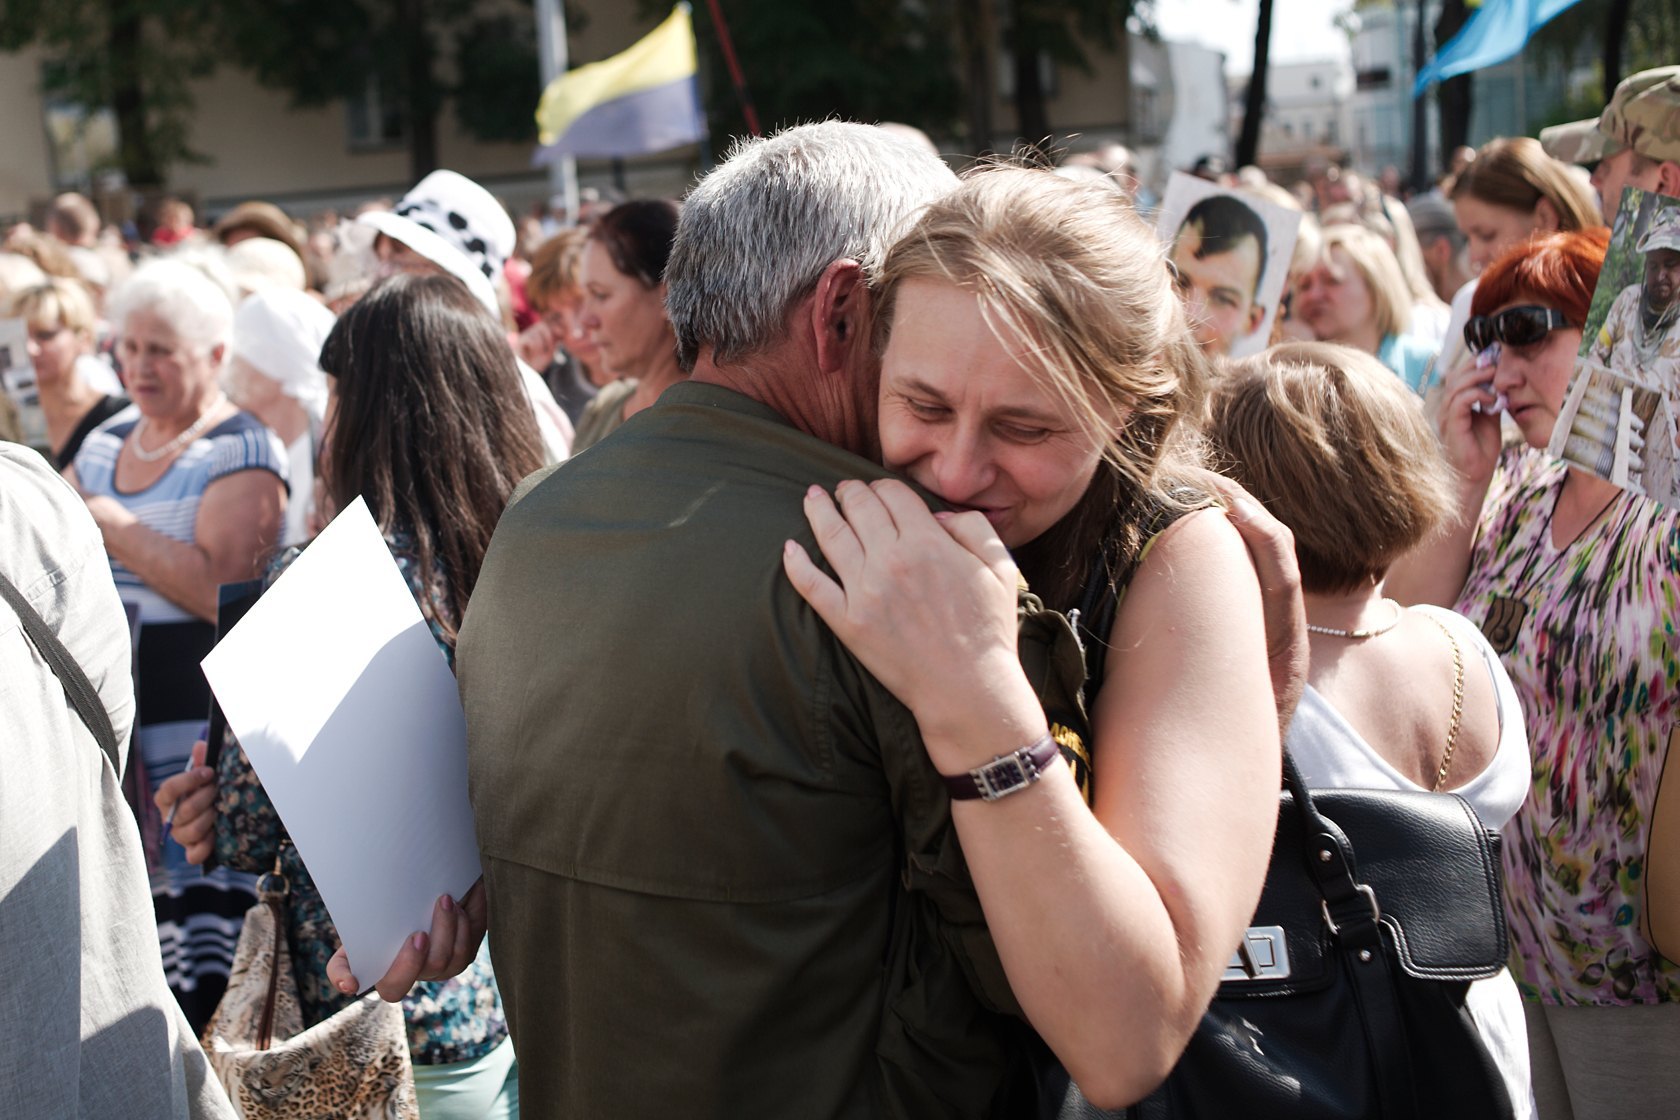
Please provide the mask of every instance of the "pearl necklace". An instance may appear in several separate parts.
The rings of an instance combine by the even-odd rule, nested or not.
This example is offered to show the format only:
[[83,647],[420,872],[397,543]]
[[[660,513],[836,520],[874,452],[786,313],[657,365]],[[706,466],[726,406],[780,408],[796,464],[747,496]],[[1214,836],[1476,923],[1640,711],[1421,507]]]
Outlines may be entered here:
[[1392,599],[1386,598],[1382,601],[1394,610],[1394,617],[1386,623],[1379,626],[1358,630],[1331,628],[1308,623],[1306,627],[1309,632],[1330,636],[1351,639],[1364,639],[1382,635],[1394,629],[1404,617],[1405,608]]
[[225,394],[219,394],[215,401],[207,408],[193,424],[158,449],[149,452],[140,446],[140,436],[149,423],[143,415],[133,431],[130,443],[130,451],[142,463],[154,463],[177,451],[202,433],[225,398]]

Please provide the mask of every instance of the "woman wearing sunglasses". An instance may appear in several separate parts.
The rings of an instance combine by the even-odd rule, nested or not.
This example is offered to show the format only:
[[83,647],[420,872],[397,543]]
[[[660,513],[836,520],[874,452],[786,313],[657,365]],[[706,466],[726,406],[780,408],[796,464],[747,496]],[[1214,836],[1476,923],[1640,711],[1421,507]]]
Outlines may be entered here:
[[[1444,604],[1479,622],[1517,688],[1534,755],[1530,795],[1504,832],[1504,864],[1514,972],[1524,995],[1536,1096],[1542,1118],[1665,1115],[1680,1092],[1680,966],[1661,958],[1640,934],[1641,889],[1649,820],[1671,733],[1680,717],[1680,665],[1671,640],[1680,623],[1680,514],[1544,454],[1564,401],[1610,234],[1603,228],[1543,237],[1497,260],[1482,276],[1464,337],[1480,360],[1448,376],[1439,421],[1443,443],[1462,480],[1448,533],[1404,559],[1391,574],[1390,593],[1402,601]],[[1501,449],[1499,411],[1510,413],[1523,442]]]

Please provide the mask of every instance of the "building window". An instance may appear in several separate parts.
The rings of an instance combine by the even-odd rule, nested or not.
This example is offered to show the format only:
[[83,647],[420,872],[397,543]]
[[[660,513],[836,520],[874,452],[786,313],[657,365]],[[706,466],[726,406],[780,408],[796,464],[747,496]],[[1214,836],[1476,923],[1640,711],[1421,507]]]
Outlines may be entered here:
[[377,76],[370,75],[362,92],[345,102],[346,112],[347,144],[352,151],[366,151],[379,150],[400,146],[405,141],[402,115],[399,106],[389,103],[382,97]]
[[1380,66],[1356,71],[1356,88],[1363,91],[1385,89],[1389,86],[1391,79],[1391,70],[1385,66]]

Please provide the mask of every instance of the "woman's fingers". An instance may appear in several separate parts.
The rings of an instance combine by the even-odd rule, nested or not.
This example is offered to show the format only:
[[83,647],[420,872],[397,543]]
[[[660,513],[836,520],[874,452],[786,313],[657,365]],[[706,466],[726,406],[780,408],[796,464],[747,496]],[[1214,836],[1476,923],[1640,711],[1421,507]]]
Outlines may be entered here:
[[346,950],[341,945],[331,957],[327,965],[327,973],[329,981],[335,989],[344,994],[353,994],[361,989],[349,966]]
[[178,800],[175,804],[175,813],[171,827],[171,834],[183,848],[190,848],[194,844],[206,839],[213,833],[216,817],[214,806],[217,793],[215,784],[206,784]]
[[1022,585],[1019,570],[1007,548],[998,537],[986,516],[974,510],[958,513],[937,515],[940,524],[952,539],[988,569],[996,580],[1013,594]]
[[836,486],[836,497],[840,507],[866,553],[874,542],[894,542],[899,537],[899,527],[874,487],[856,480],[844,480]]
[[816,612],[823,621],[838,633],[845,620],[846,598],[844,590],[816,566],[802,546],[790,540],[784,543],[784,570],[794,588]]
[[864,560],[864,549],[847,517],[842,514],[829,494],[820,487],[812,486],[807,491],[803,504],[804,511],[824,557],[843,581],[858,570]]

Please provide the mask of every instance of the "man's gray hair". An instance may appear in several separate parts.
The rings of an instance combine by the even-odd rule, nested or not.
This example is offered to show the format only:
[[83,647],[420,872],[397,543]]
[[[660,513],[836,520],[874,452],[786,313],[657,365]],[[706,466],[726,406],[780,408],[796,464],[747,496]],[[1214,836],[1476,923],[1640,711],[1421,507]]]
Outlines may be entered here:
[[837,259],[857,259],[867,284],[875,285],[888,250],[921,209],[956,186],[954,173],[935,155],[875,126],[833,121],[792,127],[768,138],[737,140],[727,159],[697,185],[684,204],[666,274],[666,308],[677,338],[679,364],[691,371],[702,347],[712,347],[714,361],[724,364],[767,346],[783,333],[791,306],[812,291],[824,270]]

